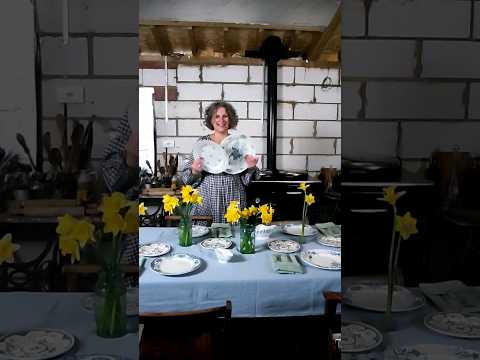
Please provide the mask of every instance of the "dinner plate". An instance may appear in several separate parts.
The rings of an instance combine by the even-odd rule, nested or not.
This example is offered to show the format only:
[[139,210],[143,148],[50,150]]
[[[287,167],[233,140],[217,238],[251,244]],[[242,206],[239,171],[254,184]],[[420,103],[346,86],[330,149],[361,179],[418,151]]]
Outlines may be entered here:
[[249,155],[256,156],[255,150],[249,139],[246,135],[240,134],[233,134],[228,136],[222,141],[221,145],[225,151],[227,155],[228,160],[228,164],[227,168],[224,172],[231,174],[237,174],[242,172],[247,169],[247,165],[245,159],[245,155]]
[[459,346],[432,344],[417,344],[419,345],[395,347],[387,349],[385,353],[385,360],[460,360],[471,360],[480,358],[480,351],[466,349]]
[[17,360],[37,360],[50,359],[66,353],[74,346],[75,342],[74,336],[62,330],[56,329],[31,329],[33,330],[20,331],[0,337],[0,359]]
[[379,346],[383,342],[383,337],[379,331],[373,326],[360,322],[350,322],[346,321],[342,322],[341,329],[342,334],[341,343],[341,352],[362,352],[371,350]]
[[327,236],[320,234],[319,234],[317,238],[317,242],[325,246],[333,247],[337,248],[341,248],[341,238],[337,237]]
[[203,170],[204,170],[210,173],[217,174],[224,172],[228,166],[228,157],[223,147],[217,144],[212,141],[206,140],[199,140],[194,146],[192,152],[194,159],[202,157],[203,159]]
[[171,245],[170,244],[159,242],[161,243],[154,243],[141,245],[139,250],[139,254],[140,256],[149,257],[154,257],[163,255],[168,253],[171,249]]
[[270,241],[267,246],[273,251],[283,253],[292,253],[297,251],[300,250],[300,245],[298,242],[291,240],[277,240]]
[[[128,288],[126,295],[126,310],[127,316],[134,316],[138,315],[139,311],[139,295],[138,288]],[[94,294],[89,294],[81,299],[81,304],[84,309],[88,311],[93,311],[94,305]]]
[[174,276],[188,274],[197,270],[201,265],[201,259],[197,257],[186,254],[176,254],[174,255],[165,257],[157,258],[152,261],[151,266],[152,270],[159,273],[163,275]]
[[335,250],[319,249],[312,249],[301,252],[301,257],[303,261],[310,265],[321,269],[330,270],[341,270],[341,253]]
[[67,356],[61,359],[66,360],[132,360],[129,358],[125,357],[116,355],[106,354],[74,354],[76,355]]
[[427,315],[424,320],[425,326],[433,331],[446,335],[454,337],[474,339],[480,338],[480,314],[448,312],[450,313],[436,313]]
[[194,238],[201,237],[209,233],[209,228],[205,226],[197,225],[193,225],[192,228],[192,237]]
[[228,239],[224,238],[209,238],[204,240],[199,244],[203,247],[209,249],[223,248],[226,249],[230,248],[232,244],[232,241]]
[[[385,312],[386,308],[387,291],[387,287],[385,284],[377,283],[367,283],[363,284],[356,284],[346,289],[342,302],[350,306],[372,311]],[[404,287],[396,286],[394,288],[392,304],[392,312],[402,312],[415,310],[425,305],[425,298],[423,295],[414,293]]]
[[[286,233],[291,235],[300,236],[301,234],[302,225],[300,224],[287,224],[282,226],[282,231]],[[317,232],[313,227],[309,225],[305,225],[304,232],[304,236],[309,236],[317,234]]]

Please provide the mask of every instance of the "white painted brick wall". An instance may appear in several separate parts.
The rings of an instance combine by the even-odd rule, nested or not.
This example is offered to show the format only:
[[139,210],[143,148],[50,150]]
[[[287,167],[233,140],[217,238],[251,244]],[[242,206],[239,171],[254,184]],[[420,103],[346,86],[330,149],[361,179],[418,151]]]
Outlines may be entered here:
[[361,110],[362,104],[361,98],[359,94],[359,91],[361,84],[360,82],[356,82],[344,81],[342,85],[342,112],[341,114],[344,119],[352,119],[358,117],[358,112]]
[[[290,103],[277,103],[277,119],[293,119],[293,105]],[[248,117],[251,119],[261,119],[262,103],[256,102],[248,102]],[[267,116],[265,112],[264,117],[264,121]],[[265,110],[267,106],[265,102]]]
[[342,154],[342,148],[341,146],[342,142],[341,138],[337,138],[339,139],[336,139],[335,146],[335,154]]
[[277,88],[277,99],[280,101],[305,102],[312,102],[314,95],[314,86],[292,85],[279,85]]
[[341,122],[337,121],[317,121],[316,124],[317,133],[316,137],[340,137],[342,136],[341,131]]
[[88,57],[87,38],[71,38],[69,44],[63,46],[63,41],[62,37],[45,37],[41,39],[42,57],[42,70],[43,74],[70,75],[84,75],[88,74]]
[[138,76],[139,82],[139,86],[142,86],[143,84],[143,69],[138,69]]
[[337,120],[341,120],[342,119],[341,104],[337,104]]
[[[247,102],[229,102],[234,108],[236,111],[237,115],[239,119],[246,119],[247,117]],[[214,103],[211,101],[202,102],[202,113],[205,114],[205,112],[208,106],[212,103]]]
[[177,68],[177,81],[190,81],[188,82],[200,81],[200,74],[201,76],[200,66],[193,66],[189,65],[179,64]]
[[[480,134],[480,123],[437,123],[432,130],[432,124],[428,122],[410,122],[404,124],[402,137],[403,141],[403,148],[402,157],[417,158],[419,157],[428,158],[434,150],[451,151],[456,145],[460,145],[460,151],[464,151],[471,152],[473,156],[480,156],[480,143],[477,136],[472,136],[472,134]],[[435,136],[431,136],[434,132]]]
[[480,120],[480,83],[472,83],[471,86],[470,99],[469,103],[470,107],[469,110],[469,118],[477,120]]
[[319,172],[323,168],[328,168],[330,167],[340,169],[341,167],[341,156],[335,155],[327,156],[329,155],[308,155],[308,171],[314,171]]
[[335,149],[334,148],[334,139],[327,139],[321,138],[317,139],[299,138],[294,138],[293,154],[334,154]]
[[416,63],[415,54],[415,40],[350,40],[344,39],[342,42],[342,76],[347,77],[413,77]]
[[[365,8],[363,2],[364,1],[355,0],[351,1],[342,1],[341,7],[342,25],[341,23],[342,36],[360,36],[364,35],[365,29]],[[344,61],[343,56],[341,61]]]
[[304,155],[278,155],[277,154],[276,159],[277,168],[281,170],[295,170],[297,171],[306,169],[306,156]]
[[[179,153],[190,154],[192,151],[194,145],[198,139],[198,135],[193,137],[177,137],[173,140],[175,140],[175,147],[169,149],[169,153]],[[164,150],[163,145],[163,141],[172,138],[164,137],[157,137],[157,150],[160,154]]]
[[451,41],[425,41],[423,45],[423,55],[422,59],[423,67],[422,77],[440,77],[444,78],[451,77],[476,78],[480,77],[480,42]]
[[199,137],[213,132],[207,128],[203,123],[203,119],[189,119],[187,120],[178,120],[178,136],[195,136]]
[[178,100],[217,100],[221,99],[222,89],[222,84],[211,84],[203,83],[199,84],[185,83],[178,83],[177,86],[178,96]]
[[[177,134],[177,120],[168,119],[170,120],[166,124],[164,119],[156,119],[157,132],[157,136],[176,136]],[[185,134],[180,134],[182,133],[178,134],[182,136],[187,135]]]
[[[290,154],[294,154],[294,152],[291,152],[292,146],[291,144],[292,138],[277,138],[277,155]],[[263,141],[264,152],[266,155],[266,149],[267,143],[266,139],[262,139]]]
[[238,132],[239,132],[248,136],[265,136],[266,134],[266,121],[263,126],[261,120],[240,120],[237,127]]
[[302,120],[337,120],[337,108],[336,104],[300,104],[295,104],[294,111],[294,118]]
[[244,83],[247,82],[248,74],[248,66],[237,65],[217,66],[202,66],[202,77],[204,82],[240,82]]
[[[282,84],[289,84],[293,83],[294,79],[294,67],[279,66],[277,72],[277,83]],[[255,66],[251,65],[253,66],[249,66],[250,76],[249,81],[253,83],[262,83],[263,66]],[[265,84],[267,80],[267,75],[265,73]]]
[[462,96],[465,86],[464,84],[450,83],[434,83],[406,82],[402,83],[394,82],[369,82],[367,86],[367,107],[366,112],[368,118],[401,118],[454,119],[463,118],[464,114],[464,108]]
[[[164,86],[166,81],[165,76],[165,69],[143,69],[143,86]],[[168,69],[168,86],[176,86],[176,69]]]
[[466,37],[469,35],[470,13],[470,1],[463,1],[413,0],[412,1],[382,0],[382,1],[373,1],[370,9],[369,28],[369,35],[378,36],[447,37]]
[[[200,111],[200,107],[201,105],[199,101],[172,101],[168,103],[168,118],[198,118],[202,117]],[[165,118],[165,101],[155,101],[154,104],[155,117],[160,118]]]
[[346,139],[343,146],[342,155],[348,158],[377,157],[396,157],[397,129],[397,122],[379,122],[357,121],[349,121],[342,124],[342,139]]
[[339,85],[339,74],[337,69],[309,68],[299,67],[295,67],[295,84],[314,84],[318,85],[322,83],[327,76],[331,78],[333,85]]
[[315,101],[318,103],[340,103],[341,101],[341,86],[329,87],[315,86]]
[[232,84],[224,84],[223,87],[224,95],[224,99],[228,101],[261,101],[262,97],[262,85],[254,85]]
[[[277,137],[313,137],[314,131],[314,121],[277,121]],[[265,130],[267,123],[265,121]]]
[[95,37],[93,43],[94,73],[101,75],[136,75],[138,67],[138,37],[118,37],[113,38],[103,37]]

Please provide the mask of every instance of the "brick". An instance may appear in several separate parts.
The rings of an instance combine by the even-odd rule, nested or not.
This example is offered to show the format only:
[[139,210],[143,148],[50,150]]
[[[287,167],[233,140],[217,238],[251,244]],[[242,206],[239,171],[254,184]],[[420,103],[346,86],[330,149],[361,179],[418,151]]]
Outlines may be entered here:
[[[163,86],[155,86],[154,89],[153,97],[154,101],[161,101],[165,100],[165,87]],[[176,86],[168,86],[167,89],[167,93],[168,101],[176,101],[178,97],[178,94]]]
[[469,34],[470,12],[470,1],[440,1],[436,0],[408,1],[385,0],[372,2],[369,19],[369,35],[376,36],[430,37],[467,37]]
[[[263,70],[263,66],[254,66],[250,65],[249,68],[249,82],[254,83],[262,83]],[[265,76],[265,83],[266,81],[266,74]]]
[[[165,69],[143,69],[143,86],[165,86]],[[176,69],[168,69],[168,85],[176,86]]]
[[422,77],[440,77],[445,78],[450,77],[473,78],[480,78],[480,68],[478,65],[478,59],[480,59],[480,43],[476,42],[454,41],[425,41],[423,45],[423,56],[422,60],[423,66]]
[[365,31],[365,9],[363,1],[355,0],[343,0],[341,7],[342,21],[341,28],[342,32],[342,36],[360,36],[364,35]]
[[228,101],[261,101],[262,97],[262,85],[251,85],[229,84],[223,84],[224,99]]
[[295,67],[295,84],[310,84],[321,85],[326,77],[331,77],[331,85],[339,85],[339,75],[337,69],[309,68],[299,67]]
[[156,119],[155,122],[156,122],[157,136],[176,136],[177,134],[177,120],[175,120],[169,119],[168,123],[165,123],[164,119]]
[[[169,118],[201,118],[200,107],[200,102],[196,101],[178,101],[174,102],[168,102],[168,114]],[[158,118],[164,118],[165,114],[165,105],[163,101],[159,102],[154,102],[155,116]]]
[[341,120],[342,119],[341,104],[337,104],[337,120]]
[[[289,84],[293,83],[294,79],[294,67],[289,67],[279,66],[277,72],[277,84]],[[249,73],[250,75],[249,82],[254,83],[262,83],[263,67],[261,66],[249,66]],[[267,81],[267,76],[265,73],[265,84]]]
[[178,99],[181,100],[217,100],[221,99],[222,89],[222,84],[207,84],[177,83]]
[[326,168],[333,167],[331,168],[341,169],[341,156],[335,155],[308,155],[308,171],[313,171],[320,172],[321,168]]
[[293,119],[293,105],[289,103],[277,103],[277,115],[278,119],[282,119],[289,120]]
[[469,118],[471,119],[475,119],[479,120],[480,118],[480,83],[472,83],[471,86],[470,94],[469,109]]
[[305,171],[306,169],[306,156],[304,155],[278,155],[276,156],[276,160],[277,168],[280,170],[301,170]]
[[341,137],[341,122],[337,121],[317,121],[316,124],[316,133],[317,133],[316,137],[324,138],[325,136],[326,138],[333,137]]
[[306,102],[312,102],[314,94],[314,86],[284,85],[279,85],[277,91],[277,96],[278,100],[283,101]]
[[43,80],[43,92],[42,96],[43,104],[43,114],[45,117],[54,116],[58,114],[63,114],[63,105],[56,102],[56,88],[61,86],[80,85],[84,87],[85,101],[83,104],[69,104],[68,107],[69,116],[78,117],[89,117],[93,115],[100,117],[118,117],[122,115],[129,104],[138,104],[138,81],[135,79],[130,80],[108,79],[51,79],[49,80]]
[[[277,103],[277,119],[293,119],[293,108],[292,104],[288,103]],[[262,103],[260,102],[248,102],[248,112],[249,110],[248,117],[250,119],[261,119]],[[265,110],[264,119],[266,119],[267,115]],[[266,103],[265,108],[266,110]]]
[[[170,153],[174,153],[191,154],[193,147],[198,139],[196,135],[195,137],[174,137],[175,143],[175,147],[168,150]],[[163,141],[172,138],[164,137],[157,137],[157,150],[160,154],[164,150],[163,145]]]
[[342,119],[352,119],[357,118],[362,106],[361,98],[359,92],[361,84],[362,83],[358,82],[344,81],[342,85],[342,111],[341,113]]
[[403,129],[402,138],[402,152],[400,156],[410,158],[428,158],[434,150],[451,151],[457,144],[460,148],[460,151],[464,151],[476,154],[480,153],[480,143],[477,136],[472,136],[472,134],[480,134],[480,123],[476,122],[449,123],[415,122],[410,122],[402,125]]
[[[277,138],[277,149],[276,153],[279,154],[290,154],[291,148],[291,138]],[[267,139],[266,141],[266,137],[264,140],[265,152],[266,154]]]
[[296,104],[294,108],[294,118],[302,120],[337,120],[337,108],[336,104]]
[[389,82],[383,82],[379,83],[371,82],[367,84],[367,103],[366,114],[367,118],[419,118],[436,119],[463,118],[464,114],[464,107],[462,98],[465,85],[454,83],[423,83],[411,82],[407,83]]
[[[342,141],[345,141],[342,151],[343,156],[349,158],[367,158],[396,157],[397,131],[397,122],[379,122],[357,121],[342,122]],[[337,141],[337,146],[339,145]]]
[[315,86],[315,101],[318,103],[340,103],[341,101],[341,88],[340,86],[330,87],[326,87],[322,88],[321,86]]
[[416,64],[415,51],[415,40],[350,40],[344,39],[342,42],[342,76],[347,77],[413,77]]
[[[314,129],[314,121],[277,121],[277,137],[313,137]],[[266,121],[265,123],[265,130],[266,128]]]
[[113,38],[105,37],[95,37],[93,43],[94,73],[101,75],[136,75],[138,67],[138,37],[117,37]]
[[262,122],[258,120],[243,120],[238,122],[237,130],[239,133],[244,134],[248,136],[266,136],[266,125],[262,125]]
[[335,154],[342,154],[342,150],[341,143],[342,143],[341,139],[336,139],[335,148]]
[[84,75],[88,74],[88,55],[87,38],[71,38],[67,45],[63,45],[62,37],[42,37],[41,41],[42,53],[42,70],[43,74],[72,75]]
[[188,81],[195,82],[195,81],[199,82],[200,80],[200,66],[194,66],[179,64],[177,70],[177,81]]
[[209,134],[213,132],[203,124],[203,120],[199,119],[189,119],[187,120],[178,120],[178,136],[197,136],[197,137]]
[[294,138],[293,154],[334,154],[334,139],[326,139],[320,138],[316,139],[312,139]]
[[[247,117],[247,102],[229,102],[234,108],[236,111],[237,115],[239,119],[246,119]],[[206,101],[202,102],[202,111],[204,115],[208,106],[212,103],[214,103],[211,101]]]
[[248,74],[248,66],[236,65],[229,65],[225,66],[202,66],[202,78],[204,82],[240,82],[244,83],[247,82]]

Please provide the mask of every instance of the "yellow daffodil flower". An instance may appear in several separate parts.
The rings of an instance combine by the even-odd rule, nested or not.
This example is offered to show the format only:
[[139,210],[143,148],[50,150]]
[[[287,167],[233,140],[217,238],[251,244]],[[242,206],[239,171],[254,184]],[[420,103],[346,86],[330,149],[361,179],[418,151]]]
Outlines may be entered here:
[[240,214],[238,210],[239,209],[229,208],[231,209],[227,209],[226,213],[224,216],[229,223],[236,223],[240,218]]
[[239,202],[237,201],[231,201],[228,207],[227,206],[227,210],[233,209],[238,210],[239,208]]
[[416,226],[417,220],[411,216],[410,212],[408,212],[403,216],[397,216],[395,225],[396,231],[398,231],[403,239],[406,240],[412,235],[418,233],[417,227]]
[[306,194],[308,195],[305,195],[305,201],[307,204],[309,206],[315,202],[315,200],[314,195],[310,194]]
[[305,192],[306,190],[310,185],[308,185],[304,182],[302,182],[298,188],[299,189],[300,189]]
[[185,205],[186,204],[194,203],[194,194],[198,194],[198,190],[194,189],[191,185],[185,185],[187,186],[183,186],[181,190],[182,197],[182,201]]
[[165,194],[163,198],[164,210],[167,212],[171,215],[173,214],[174,210],[179,204],[179,199],[173,196],[166,195]]
[[105,213],[102,219],[104,223],[104,233],[111,233],[115,236],[124,229],[125,224],[124,223],[124,219],[120,214],[116,213]]
[[195,204],[201,205],[203,202],[203,197],[198,194],[198,191],[196,191],[192,194],[191,199],[192,203]]
[[249,216],[253,216],[258,214],[258,209],[253,205],[252,205],[248,208]]
[[121,209],[126,207],[130,205],[130,202],[128,201],[123,193],[115,192],[108,196],[104,196],[100,205],[99,209],[103,214],[112,213],[118,213]]
[[267,204],[266,204],[259,206],[258,210],[261,214],[261,216],[262,224],[267,225],[268,225],[272,222],[274,210],[272,207]]
[[76,224],[77,220],[69,214],[67,214],[63,216],[58,218],[58,224],[56,230],[57,233],[61,235],[66,235],[70,234],[73,230]]
[[124,225],[122,231],[124,234],[136,233],[138,230],[139,223],[137,213],[136,215],[135,207],[131,206],[125,215],[124,221]]
[[10,263],[14,261],[14,252],[18,250],[21,246],[17,244],[13,244],[11,241],[13,236],[9,233],[5,235],[0,240],[0,265],[4,262],[6,262]]
[[143,202],[141,203],[140,203],[138,207],[138,211],[139,215],[143,215],[142,216],[146,215],[146,213],[147,207],[145,207]]
[[384,188],[383,191],[384,195],[383,199],[387,202],[393,206],[395,206],[396,202],[398,198],[396,193],[395,190],[395,186],[389,186],[391,187]]
[[241,212],[240,214],[242,218],[248,218],[249,216],[249,210],[246,208],[244,208]]
[[70,236],[79,241],[80,247],[81,245],[82,249],[89,240],[94,240],[94,232],[95,228],[94,225],[89,222],[85,220],[76,220],[76,222],[70,234]]
[[59,240],[59,247],[63,256],[70,254],[71,256],[71,263],[74,263],[75,260],[80,260],[79,244],[77,240],[71,236],[67,235],[60,235]]

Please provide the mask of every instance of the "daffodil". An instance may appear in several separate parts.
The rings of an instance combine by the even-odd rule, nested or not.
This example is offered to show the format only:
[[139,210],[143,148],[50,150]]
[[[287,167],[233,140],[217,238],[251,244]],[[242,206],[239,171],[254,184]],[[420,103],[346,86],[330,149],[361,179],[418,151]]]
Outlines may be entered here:
[[138,207],[138,211],[139,215],[143,215],[142,216],[146,215],[146,212],[147,208],[145,207],[143,202],[141,203],[140,203]]
[[122,232],[126,234],[135,233],[138,231],[138,225],[139,227],[138,221],[138,217],[135,210],[135,207],[131,206],[125,215],[124,221],[124,225],[122,231]]
[[12,243],[12,235],[9,233],[5,235],[0,240],[0,265],[4,262],[6,262],[10,263],[14,261],[14,252],[18,250],[20,247],[20,245]]
[[393,186],[388,187],[383,189],[384,195],[384,200],[386,201],[393,206],[395,206],[397,198],[397,196],[395,192],[395,187]]
[[85,220],[77,220],[72,230],[71,235],[74,239],[78,240],[81,247],[83,248],[87,242],[91,240],[93,241],[94,239],[94,232],[95,228],[94,225],[89,222]]
[[302,182],[298,188],[299,189],[300,189],[305,192],[306,192],[306,189],[311,185],[308,185],[304,182]]
[[128,201],[123,193],[115,192],[108,196],[104,196],[101,204],[98,210],[105,214],[119,213],[120,210],[130,205],[130,202]]
[[264,204],[259,207],[258,209],[259,213],[260,211],[262,224],[267,225],[268,225],[272,222],[274,210],[272,207],[267,204]]
[[76,224],[76,219],[69,214],[67,214],[63,216],[58,218],[58,224],[56,230],[56,232],[60,235],[65,235],[70,234],[73,230]]
[[249,216],[252,216],[257,215],[258,211],[258,209],[253,205],[252,205],[248,208]]
[[196,191],[192,194],[191,198],[193,204],[196,204],[201,205],[203,202],[203,197],[199,195],[197,191]]
[[103,231],[105,233],[111,233],[115,236],[124,229],[125,224],[124,223],[124,218],[118,213],[106,213],[103,217],[104,226]]
[[224,216],[229,223],[235,223],[240,219],[241,215],[238,205],[238,201],[231,201]]
[[418,233],[417,227],[416,226],[417,220],[411,216],[410,212],[408,212],[403,216],[397,216],[396,219],[395,225],[396,229],[399,233],[402,238],[402,239],[407,240],[412,235]]
[[167,212],[171,215],[173,214],[174,210],[179,204],[179,199],[173,196],[168,195],[164,195],[163,199],[164,209]]
[[183,203],[188,204],[192,202],[192,194],[197,191],[190,185],[185,185],[187,186],[183,186],[181,190],[182,198]]
[[67,235],[60,235],[59,240],[59,247],[62,255],[64,256],[70,254],[71,256],[71,263],[74,263],[75,260],[80,260],[79,244],[77,240],[71,236]]
[[305,201],[307,204],[309,206],[315,202],[315,199],[313,195],[312,194],[308,194],[306,195],[305,196]]

